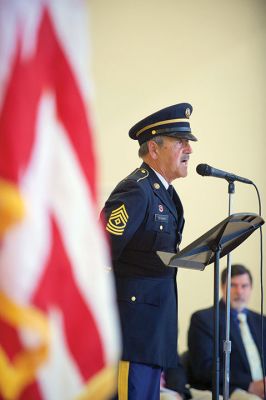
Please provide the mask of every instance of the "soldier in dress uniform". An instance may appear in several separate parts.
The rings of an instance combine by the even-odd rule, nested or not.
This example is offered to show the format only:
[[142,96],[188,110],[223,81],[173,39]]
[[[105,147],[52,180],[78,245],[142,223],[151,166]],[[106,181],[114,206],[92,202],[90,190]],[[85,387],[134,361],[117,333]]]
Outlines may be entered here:
[[190,141],[197,141],[196,137],[191,133],[190,120],[192,106],[186,102],[167,107],[141,120],[130,129],[129,136],[140,143],[139,154],[144,163],[117,185],[106,202],[102,214],[105,224],[105,229],[109,233],[112,253],[112,261],[115,278],[118,304],[121,322],[123,346],[122,355],[118,370],[118,400],[159,400],[160,392],[160,377],[162,368],[175,368],[177,364],[177,301],[176,270],[164,266],[155,252],[162,251],[176,253],[181,240],[184,223],[183,208],[180,198],[171,183],[174,179],[187,176],[189,159],[192,152]]

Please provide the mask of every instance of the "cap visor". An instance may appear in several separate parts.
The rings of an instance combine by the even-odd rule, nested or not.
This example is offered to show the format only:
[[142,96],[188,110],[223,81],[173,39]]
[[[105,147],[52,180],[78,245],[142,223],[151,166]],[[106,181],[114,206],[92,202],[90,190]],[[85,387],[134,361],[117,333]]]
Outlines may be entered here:
[[163,135],[164,136],[177,137],[182,139],[186,139],[192,141],[196,141],[198,140],[192,133],[188,132],[174,132],[176,133],[171,133]]

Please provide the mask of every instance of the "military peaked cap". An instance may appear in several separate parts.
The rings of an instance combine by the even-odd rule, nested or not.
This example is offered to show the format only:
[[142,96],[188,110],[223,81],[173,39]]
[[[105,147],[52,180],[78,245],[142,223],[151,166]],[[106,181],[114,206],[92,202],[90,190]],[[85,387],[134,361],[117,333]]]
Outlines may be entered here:
[[129,130],[129,137],[135,140],[138,140],[140,145],[145,142],[152,139],[158,135],[176,137],[183,139],[187,139],[193,141],[197,141],[197,139],[191,132],[190,124],[189,119],[191,114],[193,110],[192,106],[188,103],[182,103],[173,105],[160,110],[148,116],[137,123]]

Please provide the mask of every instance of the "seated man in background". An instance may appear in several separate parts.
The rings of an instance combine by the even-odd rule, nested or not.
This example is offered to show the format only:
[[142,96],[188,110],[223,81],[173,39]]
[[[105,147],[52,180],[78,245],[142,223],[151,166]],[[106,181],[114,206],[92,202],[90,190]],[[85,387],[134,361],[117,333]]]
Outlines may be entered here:
[[[266,318],[263,316],[264,326],[263,338],[264,348],[264,354],[262,354],[261,346],[262,340],[261,319],[261,315],[246,308],[252,291],[252,277],[250,271],[242,265],[236,264],[231,266],[231,272],[230,327],[231,352],[230,357],[230,396],[232,400],[240,400],[260,398],[263,399],[265,379],[262,366],[262,356],[265,364],[266,358]],[[191,385],[196,388],[212,390],[213,334],[213,307],[198,311],[192,315],[188,335],[189,358],[190,362],[189,366],[190,372],[189,380]],[[223,388],[223,342],[225,338],[226,310],[225,306],[226,296],[227,269],[222,271],[221,280],[222,298],[219,305],[220,312],[219,325],[219,329],[220,341],[219,346],[220,368],[220,394],[222,394]]]

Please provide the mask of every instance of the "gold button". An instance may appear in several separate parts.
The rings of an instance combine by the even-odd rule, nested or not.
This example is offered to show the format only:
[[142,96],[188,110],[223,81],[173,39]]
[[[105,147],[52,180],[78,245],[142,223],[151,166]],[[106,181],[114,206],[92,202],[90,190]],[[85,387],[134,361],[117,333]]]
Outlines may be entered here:
[[160,226],[160,230],[163,230],[163,226],[161,224]]
[[136,297],[134,296],[132,296],[131,299],[134,303],[136,301]]
[[152,130],[152,132],[151,132],[153,135],[156,134],[156,130]]
[[143,174],[146,173],[146,172],[143,168],[141,171]]

